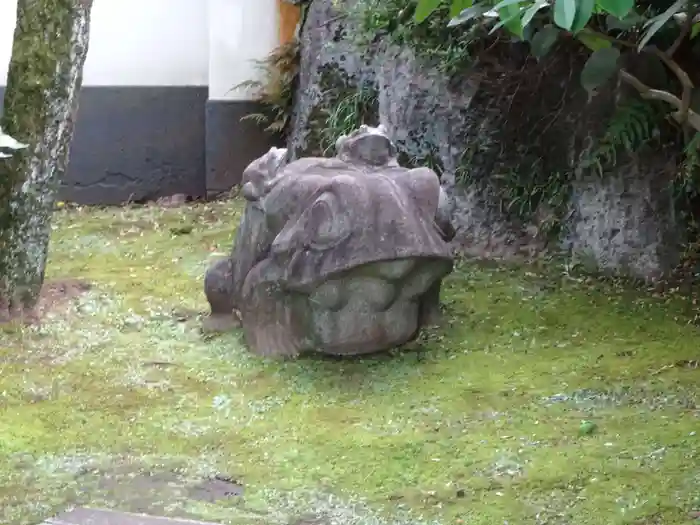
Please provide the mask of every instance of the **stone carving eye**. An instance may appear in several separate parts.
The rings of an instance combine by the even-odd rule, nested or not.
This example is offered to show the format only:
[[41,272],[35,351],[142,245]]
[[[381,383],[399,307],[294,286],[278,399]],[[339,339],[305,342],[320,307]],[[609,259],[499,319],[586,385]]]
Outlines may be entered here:
[[345,216],[336,196],[329,191],[319,196],[309,208],[305,210],[297,220],[285,224],[282,230],[275,239],[271,248],[272,253],[281,253],[299,250],[327,251],[337,246],[352,235],[352,226],[349,222],[349,218]]
[[348,222],[348,218],[344,216],[335,195],[329,192],[324,194],[318,198],[307,212],[306,229],[308,233],[308,246],[313,249],[322,250],[330,249],[336,246],[341,242],[349,237],[351,233]]

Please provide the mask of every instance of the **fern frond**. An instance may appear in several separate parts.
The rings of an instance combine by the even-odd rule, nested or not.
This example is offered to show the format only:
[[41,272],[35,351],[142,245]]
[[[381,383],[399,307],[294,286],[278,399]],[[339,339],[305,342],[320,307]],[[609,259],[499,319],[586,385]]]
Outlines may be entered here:
[[240,120],[243,121],[247,120],[251,120],[259,124],[261,124],[265,123],[269,121],[269,117],[263,114],[259,113],[252,113],[254,114],[249,114],[242,117],[241,118]]
[[698,191],[695,183],[700,175],[700,132],[696,132],[695,134],[687,144],[684,149],[684,158],[682,163],[678,172],[678,177],[682,179],[683,186],[690,188],[691,186],[695,193]]
[[298,75],[300,58],[299,53],[300,49],[298,40],[293,41],[277,47],[262,60],[256,61],[256,65],[263,74],[264,80],[249,80],[236,85],[234,89],[244,88],[254,90],[254,100],[266,108],[268,115],[257,114],[247,115],[243,119],[251,120],[262,125],[267,124],[264,130],[279,134],[285,130],[289,122],[293,110],[294,92],[294,85]]
[[695,163],[700,164],[700,132],[696,132],[695,134],[688,143],[685,148],[686,157],[694,161]]
[[617,154],[621,151],[632,153],[638,150],[653,137],[659,117],[657,109],[652,105],[644,101],[633,99],[619,106],[611,118],[605,133],[599,142],[597,148],[590,153],[581,163],[582,168],[593,168],[601,175],[605,166],[614,165],[617,161]]

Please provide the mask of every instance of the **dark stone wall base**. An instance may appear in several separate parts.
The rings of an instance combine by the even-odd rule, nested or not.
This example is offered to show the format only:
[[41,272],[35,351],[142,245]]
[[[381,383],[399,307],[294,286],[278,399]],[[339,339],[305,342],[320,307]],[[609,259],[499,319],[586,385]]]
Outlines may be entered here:
[[180,193],[196,198],[206,196],[204,176],[204,109],[208,95],[208,88],[199,86],[172,87],[86,87],[82,89],[69,165],[62,184],[61,196],[64,200],[85,204],[119,204],[130,201],[140,202]]
[[244,116],[261,112],[260,103],[247,101],[209,100],[206,105],[206,185],[208,198],[221,195],[240,183],[243,171],[250,162],[267,152],[273,146],[282,147],[283,141],[278,137],[264,131],[262,126],[251,119],[241,120]]
[[[61,200],[89,205],[118,205],[127,202],[142,202],[176,194],[184,194],[194,199],[212,197],[226,192],[239,183],[246,165],[267,151],[272,145],[281,145],[281,140],[264,131],[252,120],[241,121],[241,117],[259,111],[259,105],[253,102],[237,101],[208,101],[208,86],[102,87],[87,86],[82,89],[68,169],[63,178],[59,196]],[[5,88],[0,87],[0,107]]]

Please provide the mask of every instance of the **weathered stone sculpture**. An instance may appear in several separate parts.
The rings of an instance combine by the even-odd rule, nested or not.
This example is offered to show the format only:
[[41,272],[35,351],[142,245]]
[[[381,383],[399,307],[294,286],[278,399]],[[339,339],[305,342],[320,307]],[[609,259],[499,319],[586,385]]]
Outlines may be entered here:
[[341,355],[368,353],[392,348],[413,339],[422,325],[434,321],[439,312],[440,281],[453,269],[453,257],[448,242],[454,235],[437,175],[428,168],[408,169],[398,166],[395,147],[382,129],[365,127],[338,139],[336,158],[304,158],[284,165],[287,150],[275,148],[249,165],[244,173],[243,194],[248,201],[230,258],[212,265],[205,279],[205,291],[214,316],[231,316],[231,309],[238,310],[246,342],[259,355],[291,356],[310,351]]

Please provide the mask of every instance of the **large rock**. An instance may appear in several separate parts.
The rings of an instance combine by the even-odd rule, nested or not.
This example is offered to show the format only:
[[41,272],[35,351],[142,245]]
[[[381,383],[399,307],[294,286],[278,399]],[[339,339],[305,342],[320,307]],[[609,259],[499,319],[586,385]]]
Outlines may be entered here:
[[[292,129],[287,145],[292,159],[306,156],[323,155],[323,130],[329,115],[336,107],[336,102],[355,91],[356,86],[368,83],[374,83],[374,67],[372,54],[363,54],[356,48],[352,38],[353,27],[348,27],[347,20],[343,15],[343,6],[355,3],[351,0],[343,0],[337,4],[332,1],[312,1],[307,9],[301,32],[301,50],[298,89],[292,121]],[[376,119],[365,124],[376,125]]]
[[412,339],[422,325],[434,321],[439,314],[440,281],[451,271],[453,263],[449,242],[454,232],[443,207],[445,203],[436,173],[426,168],[408,169],[398,166],[395,147],[382,128],[363,127],[350,135],[339,138],[335,158],[304,158],[285,164],[287,150],[274,149],[250,165],[244,173],[243,194],[248,201],[229,262],[220,260],[211,267],[205,279],[205,290],[214,315],[228,315],[230,309],[238,310],[247,344],[259,355],[293,356],[309,350],[342,355],[376,352],[398,346]]
[[569,227],[562,242],[584,266],[592,261],[600,271],[607,273],[620,273],[652,281],[662,278],[673,270],[679,259],[679,248],[682,242],[682,232],[675,218],[669,184],[675,176],[675,166],[665,155],[655,151],[646,151],[621,165],[614,174],[603,181],[599,179],[577,181],[573,189]]
[[[668,153],[648,150],[638,155],[619,155],[617,165],[600,176],[579,167],[605,131],[606,122],[625,95],[612,84],[592,98],[579,85],[578,79],[585,57],[577,48],[561,45],[547,60],[532,60],[526,47],[518,44],[496,44],[460,76],[446,77],[437,66],[417,57],[412,49],[385,44],[386,39],[358,45],[356,20],[346,15],[357,2],[353,0],[311,0],[301,39],[301,75],[289,145],[292,157],[319,152],[317,139],[326,124],[326,116],[346,94],[372,82],[378,94],[376,121],[384,126],[399,149],[399,158],[409,163],[417,158],[423,165],[429,159],[441,168],[441,183],[447,194],[456,231],[455,246],[466,254],[490,257],[530,256],[546,249],[566,252],[577,260],[585,259],[600,270],[652,280],[671,271],[678,264],[681,228],[675,222],[670,198]],[[564,174],[572,174],[552,201],[542,203],[526,220],[504,210],[497,179],[530,180],[544,172],[551,180]],[[560,227],[554,238],[547,230],[554,222]]]

